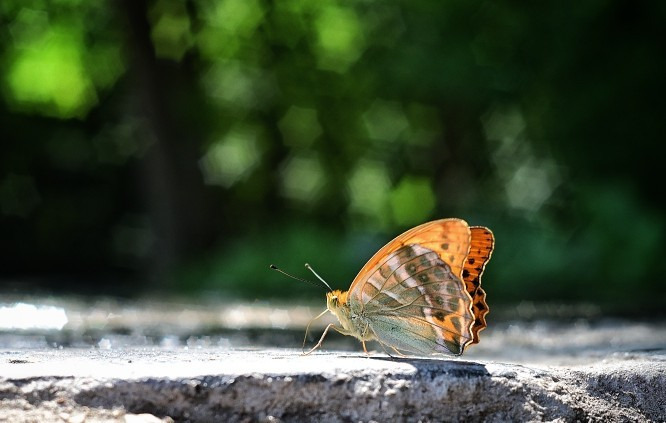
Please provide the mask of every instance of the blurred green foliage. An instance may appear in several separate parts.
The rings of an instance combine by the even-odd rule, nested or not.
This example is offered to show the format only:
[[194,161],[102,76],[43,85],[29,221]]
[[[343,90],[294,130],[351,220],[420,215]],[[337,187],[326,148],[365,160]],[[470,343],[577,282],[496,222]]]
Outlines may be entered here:
[[628,310],[657,309],[665,298],[663,183],[658,176],[664,150],[665,38],[661,36],[666,6],[661,2],[595,1],[590,2],[420,1],[385,3],[366,1],[176,0],[84,2],[80,1],[4,0],[0,5],[0,226],[1,278],[19,291],[40,288],[112,293],[180,292],[255,298],[323,295],[267,270],[270,262],[303,276],[302,264],[307,260],[336,287],[346,288],[357,271],[377,248],[404,229],[434,218],[455,216],[495,230],[497,250],[484,278],[491,301],[562,300],[611,303]]

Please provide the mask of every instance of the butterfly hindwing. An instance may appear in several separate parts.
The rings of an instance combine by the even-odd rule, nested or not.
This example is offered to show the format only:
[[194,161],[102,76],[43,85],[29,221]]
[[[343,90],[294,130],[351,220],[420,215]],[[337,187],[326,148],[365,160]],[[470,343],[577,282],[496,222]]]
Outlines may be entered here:
[[412,317],[406,318],[387,315],[379,315],[373,322],[372,329],[378,341],[383,344],[401,351],[410,352],[422,355],[430,355],[434,353],[452,353],[458,355],[462,354],[463,348],[459,343],[437,337],[433,332],[433,326],[426,322]]
[[[438,253],[418,244],[410,244],[402,247],[387,256],[385,260],[367,278],[366,283],[358,286],[364,288],[350,297],[350,301],[362,300],[352,308],[358,308],[369,321],[371,329],[380,341],[399,349],[421,353],[450,352],[461,355],[465,345],[472,340],[471,327],[473,320],[471,309],[471,300],[461,280],[453,274],[449,265],[443,261]],[[408,348],[410,339],[413,343],[412,347]]]
[[490,310],[485,302],[486,294],[481,285],[481,277],[486,265],[490,258],[494,247],[494,235],[488,228],[482,227],[471,227],[471,240],[469,253],[465,261],[462,274],[465,285],[468,292],[472,298],[472,310],[475,320],[472,330],[473,334],[473,339],[472,344],[479,342],[479,332],[487,327],[485,317]]

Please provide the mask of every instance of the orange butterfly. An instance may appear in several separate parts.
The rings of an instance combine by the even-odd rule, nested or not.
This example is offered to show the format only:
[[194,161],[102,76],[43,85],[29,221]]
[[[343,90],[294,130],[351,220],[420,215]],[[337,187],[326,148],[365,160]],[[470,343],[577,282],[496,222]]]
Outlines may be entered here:
[[485,301],[486,295],[480,284],[482,274],[494,248],[494,236],[488,228],[468,225],[463,219],[450,218],[428,222],[411,229],[397,237],[382,248],[365,264],[353,281],[348,291],[335,290],[327,293],[327,311],[333,312],[342,326],[328,325],[319,341],[306,355],[320,347],[328,331],[332,328],[345,335],[352,335],[360,340],[366,353],[365,341],[374,340],[400,354],[404,351],[424,355],[443,352],[461,355],[467,346],[479,342],[479,332],[486,327],[485,317],[489,310]]

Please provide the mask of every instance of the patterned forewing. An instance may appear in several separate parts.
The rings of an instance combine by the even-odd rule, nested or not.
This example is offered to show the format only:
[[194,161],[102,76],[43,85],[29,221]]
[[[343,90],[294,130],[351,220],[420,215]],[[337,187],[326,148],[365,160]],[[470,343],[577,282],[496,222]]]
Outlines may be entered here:
[[470,247],[471,233],[468,225],[464,220],[452,218],[450,219],[441,219],[423,224],[409,230],[395,238],[379,250],[363,267],[353,281],[349,290],[351,296],[360,299],[362,291],[370,276],[387,261],[392,253],[406,245],[417,244],[437,253],[441,260],[448,264],[453,274],[461,279],[463,268]]
[[[471,327],[474,319],[471,310],[471,300],[462,281],[452,271],[450,266],[440,258],[440,254],[418,244],[404,246],[391,253],[373,273],[368,275],[360,295],[360,301],[364,316],[370,321],[370,326],[380,341],[392,346],[400,345],[405,350],[429,353],[450,351],[455,354],[461,354],[467,344],[472,340]],[[415,343],[412,349],[404,348],[411,341]],[[396,344],[396,337],[407,338]]]
[[466,289],[472,298],[472,311],[474,315],[474,324],[472,328],[473,339],[472,344],[479,343],[479,332],[487,326],[485,318],[489,311],[489,308],[486,303],[486,294],[481,285],[481,277],[486,265],[490,258],[494,247],[494,237],[492,233],[488,228],[482,227],[471,227],[471,239],[469,253],[465,261],[462,274]]

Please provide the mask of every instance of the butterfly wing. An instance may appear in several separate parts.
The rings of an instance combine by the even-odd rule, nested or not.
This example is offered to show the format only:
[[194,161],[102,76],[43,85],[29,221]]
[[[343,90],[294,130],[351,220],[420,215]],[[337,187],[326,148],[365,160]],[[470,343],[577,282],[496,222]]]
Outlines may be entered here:
[[464,261],[469,251],[471,236],[470,228],[465,221],[461,219],[450,218],[428,222],[413,228],[396,237],[375,253],[354,278],[349,291],[352,292],[363,289],[369,275],[375,272],[388,255],[405,245],[418,244],[437,252],[444,261],[448,263],[455,275],[461,277]]
[[472,327],[475,321],[471,306],[472,300],[462,280],[462,273],[471,243],[471,231],[466,222],[459,219],[443,219],[419,225],[397,237],[377,252],[361,270],[350,286],[349,299],[351,305],[366,316],[372,329],[379,341],[399,349],[424,354],[449,351],[455,354],[461,354],[466,346],[473,340]]
[[371,329],[378,340],[398,349],[423,354],[430,354],[436,352],[450,352],[461,355],[465,347],[472,339],[471,326],[474,321],[471,309],[471,300],[461,280],[453,274],[449,265],[435,252],[418,244],[408,244],[389,254],[387,259],[369,279],[361,295],[364,302],[359,305],[364,309],[358,312],[367,318]]
[[472,344],[479,343],[479,332],[487,326],[485,316],[490,311],[485,301],[486,295],[485,291],[481,288],[481,277],[486,265],[490,258],[494,247],[494,235],[488,228],[482,227],[471,227],[471,242],[469,254],[465,261],[462,274],[465,285],[468,292],[472,298],[472,311],[474,315],[475,322],[472,328],[473,336]]

